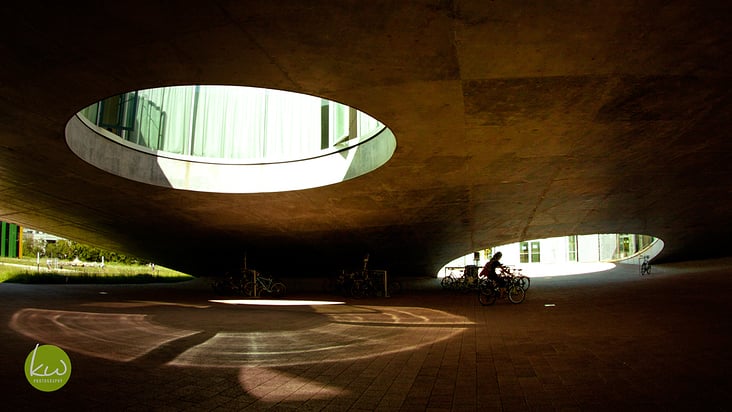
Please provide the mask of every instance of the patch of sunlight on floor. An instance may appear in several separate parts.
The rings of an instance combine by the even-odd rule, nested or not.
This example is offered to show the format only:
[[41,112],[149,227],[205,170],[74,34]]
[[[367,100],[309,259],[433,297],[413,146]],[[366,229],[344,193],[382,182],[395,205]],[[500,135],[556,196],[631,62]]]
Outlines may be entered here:
[[[287,330],[265,330],[261,328],[247,331],[220,331],[210,338],[185,351],[167,364],[174,366],[216,367],[237,368],[243,367],[284,368],[299,365],[311,365],[327,362],[344,362],[348,364],[354,361],[412,350],[450,339],[474,325],[468,318],[435,309],[415,307],[365,306],[347,306],[354,309],[351,313],[339,311],[329,314],[319,314],[325,322],[317,326],[300,328],[296,326]],[[335,309],[343,306],[330,306]]]
[[199,333],[195,330],[186,330],[155,324],[146,314],[124,314],[69,311],[29,308],[25,308],[16,312],[11,319],[9,327],[19,333],[32,339],[86,355],[116,361],[128,362],[138,358],[169,342]]
[[310,305],[314,306],[321,305],[342,305],[346,302],[338,301],[326,301],[304,300],[280,299],[228,299],[224,300],[210,300],[208,302],[237,305],[259,305],[282,306],[306,306]]

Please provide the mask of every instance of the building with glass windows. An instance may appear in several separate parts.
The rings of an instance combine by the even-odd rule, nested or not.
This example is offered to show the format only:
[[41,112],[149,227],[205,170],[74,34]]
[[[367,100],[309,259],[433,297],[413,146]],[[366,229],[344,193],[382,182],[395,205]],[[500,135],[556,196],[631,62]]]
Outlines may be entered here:
[[23,231],[21,227],[12,223],[0,222],[0,257],[9,257],[13,258],[22,257]]
[[[531,264],[597,263],[602,262],[621,262],[635,259],[639,254],[647,253],[653,244],[659,240],[650,236],[631,234],[595,234],[593,235],[578,235],[541,239],[519,242],[507,245],[497,246],[477,252],[479,266],[484,265],[492,255],[500,251],[502,255],[501,263],[508,265],[517,265],[525,268]],[[447,264],[437,276],[443,275],[449,272],[448,268],[452,268],[475,264],[475,252],[454,260]],[[661,249],[654,249],[654,255]]]
[[312,96],[278,90],[244,87],[195,85],[158,88],[131,92],[105,99],[82,110],[81,114],[94,124],[113,133],[126,141],[156,152],[213,160],[234,160],[244,163],[271,163],[322,156],[323,152],[357,144],[359,139],[367,139],[383,128],[382,124],[369,116],[345,105]]

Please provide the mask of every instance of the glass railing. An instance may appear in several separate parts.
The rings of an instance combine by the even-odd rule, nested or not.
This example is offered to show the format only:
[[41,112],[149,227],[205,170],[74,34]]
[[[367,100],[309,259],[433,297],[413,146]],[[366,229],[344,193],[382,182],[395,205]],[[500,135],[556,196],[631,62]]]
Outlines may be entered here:
[[125,141],[161,155],[169,154],[206,160],[245,163],[268,163],[292,161],[316,157],[353,147],[375,135],[384,128],[383,124],[366,114],[345,105],[317,97],[284,91],[247,87],[194,85],[157,88],[131,92],[105,99],[82,110],[80,114],[97,126],[106,130]]

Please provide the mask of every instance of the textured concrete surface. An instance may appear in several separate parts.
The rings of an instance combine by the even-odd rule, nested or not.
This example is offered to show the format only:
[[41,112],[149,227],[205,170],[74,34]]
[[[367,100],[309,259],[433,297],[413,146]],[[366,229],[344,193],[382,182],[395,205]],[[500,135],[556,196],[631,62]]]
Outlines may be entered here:
[[[729,139],[731,108],[730,4],[710,1],[491,2],[479,1],[194,1],[178,2],[136,1],[118,4],[74,2],[53,5],[32,1],[3,3],[0,12],[9,18],[0,30],[0,219],[146,258],[190,273],[205,274],[225,269],[206,258],[211,250],[226,250],[236,266],[246,251],[251,266],[268,273],[324,274],[342,269],[370,251],[374,264],[405,275],[433,274],[449,260],[485,247],[544,237],[599,233],[638,233],[660,237],[667,243],[661,260],[729,254],[724,240],[731,231]],[[393,159],[377,171],[344,183],[316,189],[272,194],[227,195],[181,191],[143,185],[107,174],[79,160],[65,145],[64,126],[78,110],[103,98],[131,90],[175,84],[221,84],[269,87],[311,94],[342,102],[380,119],[396,133],[397,149]]]
[[[732,332],[729,297],[731,262],[727,260],[656,266],[652,275],[641,278],[635,265],[620,266],[607,272],[533,279],[526,301],[518,306],[501,299],[494,306],[481,306],[475,295],[443,292],[435,281],[408,281],[409,289],[402,295],[386,299],[350,300],[341,305],[289,306],[233,305],[218,303],[203,279],[179,285],[109,286],[36,286],[0,284],[0,315],[3,352],[0,362],[3,407],[7,410],[182,410],[425,411],[509,411],[728,410],[732,396],[730,379]],[[63,346],[73,363],[70,382],[57,392],[43,393],[32,388],[25,379],[22,363],[36,343]],[[289,298],[338,300],[333,296],[294,292]]]

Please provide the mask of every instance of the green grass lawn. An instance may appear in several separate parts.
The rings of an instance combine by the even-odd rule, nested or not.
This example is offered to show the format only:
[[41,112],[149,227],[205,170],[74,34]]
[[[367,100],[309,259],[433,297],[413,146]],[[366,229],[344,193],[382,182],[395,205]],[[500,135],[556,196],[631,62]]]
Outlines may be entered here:
[[43,261],[39,268],[35,259],[20,259],[0,258],[0,282],[40,284],[86,284],[101,283],[105,284],[116,283],[128,284],[139,283],[178,282],[192,280],[192,276],[160,266],[155,266],[154,274],[151,267],[144,265],[126,265],[108,264],[103,268],[96,266],[76,267],[64,266],[64,269],[48,269]]

